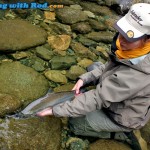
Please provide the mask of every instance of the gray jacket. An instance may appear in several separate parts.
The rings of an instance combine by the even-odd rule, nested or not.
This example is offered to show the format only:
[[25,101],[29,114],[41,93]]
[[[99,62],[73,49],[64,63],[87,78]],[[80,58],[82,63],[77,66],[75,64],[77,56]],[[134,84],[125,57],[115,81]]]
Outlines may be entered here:
[[84,82],[85,85],[98,79],[98,83],[95,89],[91,90],[78,96],[76,96],[74,100],[70,102],[68,101],[53,107],[53,112],[55,116],[65,116],[76,117],[80,116],[97,109],[104,109],[106,113],[113,120],[118,124],[130,128],[137,129],[143,127],[150,118],[150,60],[150,53],[141,61],[135,65],[131,64],[131,62],[127,60],[118,60],[112,53],[110,56],[110,60],[105,66],[103,65],[99,68],[81,75],[80,77]]

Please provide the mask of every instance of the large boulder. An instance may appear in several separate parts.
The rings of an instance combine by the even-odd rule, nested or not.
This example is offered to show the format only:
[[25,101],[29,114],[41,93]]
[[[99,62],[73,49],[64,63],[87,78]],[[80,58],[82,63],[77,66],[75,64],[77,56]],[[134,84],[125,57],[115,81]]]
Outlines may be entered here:
[[[22,105],[25,103],[29,103],[34,100],[46,94],[47,91],[49,87],[48,82],[45,77],[38,73],[33,69],[29,67],[27,67],[23,65],[18,62],[4,62],[0,64],[0,93],[4,94],[7,93],[7,94],[12,95],[20,100]],[[13,99],[12,102],[13,104]]]
[[1,138],[0,145],[0,149],[7,150],[60,150],[61,130],[61,122],[59,118],[44,118],[43,117],[42,122],[40,118],[37,118],[33,117],[35,118],[21,119],[16,119],[12,118],[3,120],[1,118],[0,123],[0,140]]
[[12,20],[4,20],[0,22],[0,51],[15,51],[25,49],[43,44],[46,42],[47,35],[46,31],[41,28],[37,26],[33,25],[27,21],[19,20],[20,19],[16,19]]

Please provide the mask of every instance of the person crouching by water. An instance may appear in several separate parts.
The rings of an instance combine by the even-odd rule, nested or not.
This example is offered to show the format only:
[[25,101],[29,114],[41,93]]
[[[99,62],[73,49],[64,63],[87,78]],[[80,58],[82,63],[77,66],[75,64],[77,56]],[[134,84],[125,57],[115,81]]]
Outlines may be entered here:
[[[107,138],[116,137],[117,133],[121,133],[130,140],[132,148],[135,150],[140,150],[144,149],[143,144],[142,146],[137,137],[136,130],[141,128],[149,121],[150,115],[150,53],[150,41],[149,37],[150,33],[150,13],[150,4],[144,3],[139,3],[132,5],[128,13],[118,21],[116,23],[114,27],[119,33],[115,36],[112,44],[112,48],[111,52],[109,56],[110,60],[106,64],[102,64],[95,69],[80,76],[78,80],[73,89],[78,94],[72,102],[68,101],[42,111],[37,114],[39,116],[44,116],[49,115],[70,117],[69,122],[69,126],[71,131],[72,131],[77,135],[90,136],[102,138]],[[96,89],[91,90],[87,92],[80,94],[80,89],[81,87],[93,82],[97,81]]]

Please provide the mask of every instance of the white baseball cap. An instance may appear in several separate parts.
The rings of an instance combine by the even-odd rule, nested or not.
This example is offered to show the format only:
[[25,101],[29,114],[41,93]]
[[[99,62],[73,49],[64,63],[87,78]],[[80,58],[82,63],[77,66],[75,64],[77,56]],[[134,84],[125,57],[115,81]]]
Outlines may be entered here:
[[128,41],[133,42],[141,38],[146,35],[150,35],[150,4],[146,3],[139,3],[132,5],[128,13],[118,21],[114,24],[114,28],[118,30]]

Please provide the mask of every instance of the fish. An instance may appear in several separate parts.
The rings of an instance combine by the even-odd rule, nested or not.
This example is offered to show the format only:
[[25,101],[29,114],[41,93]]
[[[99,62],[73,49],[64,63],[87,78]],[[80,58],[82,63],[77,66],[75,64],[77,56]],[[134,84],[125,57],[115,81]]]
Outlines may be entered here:
[[70,101],[74,99],[75,95],[75,92],[74,91],[71,91],[67,92],[63,92],[53,93],[55,92],[49,93],[49,92],[44,96],[36,100],[31,103],[20,112],[24,115],[31,115],[36,114],[36,113],[45,109],[49,107],[53,107],[53,106],[57,105],[66,101]]

